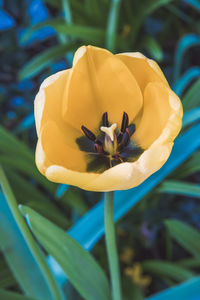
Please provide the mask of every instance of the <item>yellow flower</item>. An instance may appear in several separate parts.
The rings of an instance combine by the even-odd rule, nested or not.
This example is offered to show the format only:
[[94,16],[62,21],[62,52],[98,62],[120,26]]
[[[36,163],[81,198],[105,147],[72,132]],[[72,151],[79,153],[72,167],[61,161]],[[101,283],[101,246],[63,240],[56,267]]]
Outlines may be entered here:
[[120,260],[124,263],[127,264],[131,263],[131,260],[132,262],[134,256],[134,252],[132,248],[128,247],[125,247],[123,250],[123,251],[120,256]]
[[132,267],[127,267],[124,272],[126,273],[124,274],[130,277],[131,277],[132,281],[138,285],[143,288],[145,288],[149,286],[151,282],[151,277],[146,275],[147,276],[142,275],[142,269],[140,264],[139,263],[135,263]]
[[89,46],[83,46],[76,51],[72,68],[57,73],[47,78],[42,84],[35,100],[35,115],[38,140],[36,152],[36,164],[41,173],[54,182],[74,185],[86,190],[97,191],[107,191],[128,189],[138,185],[155,172],[165,163],[169,156],[173,146],[173,142],[180,130],[182,121],[182,106],[179,99],[170,88],[162,72],[156,63],[139,53],[125,53],[114,55],[105,49]]

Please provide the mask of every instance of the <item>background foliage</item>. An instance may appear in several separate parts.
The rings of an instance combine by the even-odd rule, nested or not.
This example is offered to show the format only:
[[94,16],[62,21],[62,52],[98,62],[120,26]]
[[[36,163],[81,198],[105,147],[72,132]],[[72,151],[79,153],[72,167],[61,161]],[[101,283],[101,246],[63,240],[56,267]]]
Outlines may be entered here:
[[[39,250],[16,204],[28,206],[20,209],[44,249],[56,257],[58,250],[46,248],[44,233],[34,224],[35,216],[30,207],[65,231],[75,224],[68,232],[88,250],[94,247],[93,254],[107,274],[107,262],[105,256],[104,238],[96,245],[104,232],[102,218],[102,203],[94,207],[102,197],[101,193],[89,193],[76,188],[53,184],[45,179],[36,169],[34,161],[34,152],[36,140],[33,112],[33,101],[42,80],[51,74],[71,66],[73,54],[76,48],[84,44],[91,44],[107,48],[114,52],[140,51],[158,61],[174,90],[182,99],[184,110],[184,125],[175,150],[165,168],[138,189],[131,190],[126,194],[116,192],[116,219],[119,220],[124,214],[128,215],[117,223],[118,244],[121,261],[121,270],[125,298],[139,300],[188,280],[190,282],[152,299],[184,299],[192,299],[200,297],[198,276],[200,269],[200,207],[198,199],[200,198],[200,152],[199,123],[200,115],[200,58],[199,54],[200,42],[200,2],[193,0],[178,1],[162,0],[100,0],[45,0],[5,0],[0,2],[0,115],[1,119],[0,136],[0,163],[2,167],[0,174],[1,189],[0,196],[0,290],[0,299],[31,299],[22,297],[23,293],[36,299],[62,299],[63,295],[56,284],[55,277],[60,286],[67,282],[63,274],[56,271],[54,263],[49,256],[47,261],[54,275],[48,269],[45,259],[47,252]],[[65,284],[64,292],[68,299],[82,299],[71,285]],[[34,270],[29,279],[30,270]],[[42,219],[37,222],[48,222]],[[95,223],[95,218],[100,221]],[[17,292],[18,296],[11,292]]]

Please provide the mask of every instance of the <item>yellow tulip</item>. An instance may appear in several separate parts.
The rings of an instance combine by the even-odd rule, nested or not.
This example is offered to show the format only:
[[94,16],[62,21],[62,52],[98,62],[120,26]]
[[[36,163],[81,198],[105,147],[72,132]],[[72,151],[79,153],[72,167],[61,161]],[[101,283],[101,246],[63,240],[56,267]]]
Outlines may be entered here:
[[128,189],[139,185],[148,177],[161,168],[168,158],[172,149],[174,140],[180,131],[182,122],[182,106],[180,100],[170,88],[162,72],[156,62],[147,58],[140,53],[125,53],[114,55],[107,50],[91,46],[83,46],[76,51],[72,68],[57,73],[47,78],[42,84],[35,100],[35,116],[38,141],[36,152],[36,163],[39,171],[51,181],[65,184],[74,185],[86,190],[95,191],[107,191]]

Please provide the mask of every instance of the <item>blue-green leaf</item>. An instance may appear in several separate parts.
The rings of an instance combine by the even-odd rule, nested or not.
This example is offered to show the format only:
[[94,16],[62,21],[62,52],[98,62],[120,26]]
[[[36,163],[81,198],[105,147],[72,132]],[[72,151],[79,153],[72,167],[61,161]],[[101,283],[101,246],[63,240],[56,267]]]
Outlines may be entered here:
[[112,0],[107,23],[106,38],[106,46],[108,50],[113,51],[115,50],[115,45],[117,28],[119,11],[120,5],[121,0]]
[[200,110],[200,99],[199,95],[200,85],[200,79],[198,79],[189,89],[183,98],[182,104],[183,104],[184,111],[191,110],[189,109],[196,108],[198,105]]
[[45,249],[48,253],[52,255],[63,269],[70,281],[79,292],[85,299],[92,300],[110,300],[111,297],[109,289],[109,285],[105,275],[103,271],[91,255],[86,251],[75,241],[71,237],[58,227],[31,209],[25,206],[21,206],[20,209],[23,214],[27,219],[31,229],[34,234],[40,243]]
[[157,192],[164,193],[172,194],[176,194],[191,197],[200,198],[200,185],[187,182],[185,182],[174,180],[167,180],[162,183],[162,184],[157,190]]
[[168,229],[170,234],[182,247],[188,251],[197,258],[200,258],[200,232],[199,232],[195,229],[189,225],[186,224],[181,221],[175,220],[167,220],[165,223]]
[[194,34],[188,34],[182,37],[177,45],[174,61],[174,82],[176,82],[180,76],[182,61],[183,63],[183,57],[188,50],[192,47],[199,45],[200,45],[200,38],[198,35]]
[[176,286],[166,290],[148,298],[146,299],[149,300],[180,300],[178,299],[185,300],[199,300],[200,290],[200,277],[196,277]]
[[23,296],[23,295],[8,291],[1,289],[0,290],[0,299],[5,300],[38,300],[36,299],[31,298],[33,297],[29,297]]
[[8,264],[14,275],[17,281],[26,295],[34,297],[37,299],[61,300],[62,296],[50,271],[41,252],[37,246],[24,221],[18,209],[16,201],[2,168],[0,168],[0,241],[0,248],[4,255]]
[[146,260],[141,263],[142,269],[149,274],[154,275],[160,278],[164,278],[167,277],[178,282],[186,280],[194,276],[196,274],[195,273],[173,263],[159,260]]
[[200,74],[200,67],[196,67],[198,66],[191,68],[184,73],[183,76],[178,79],[173,88],[174,92],[178,94],[181,97],[183,93],[185,90],[189,85],[195,78],[199,78]]
[[25,65],[19,73],[19,79],[22,80],[35,76],[37,74],[43,69],[48,66],[54,61],[66,55],[68,52],[73,51],[77,48],[77,43],[76,45],[73,41],[72,43],[68,43],[67,45],[60,45],[52,47],[52,48],[41,53],[36,56],[30,61]]

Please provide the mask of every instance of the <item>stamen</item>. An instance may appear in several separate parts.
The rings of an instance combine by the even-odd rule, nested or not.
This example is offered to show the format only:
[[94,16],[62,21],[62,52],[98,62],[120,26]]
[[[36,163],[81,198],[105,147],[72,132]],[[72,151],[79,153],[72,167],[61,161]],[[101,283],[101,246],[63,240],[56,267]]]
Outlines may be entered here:
[[120,133],[118,134],[117,141],[119,144],[122,140],[124,132],[125,133],[127,126],[128,128],[129,119],[128,115],[125,111],[123,114],[122,120]]
[[129,144],[130,140],[130,136],[128,128],[127,127],[125,134],[123,135],[125,135],[123,143],[123,147],[125,147]]
[[127,127],[126,130],[121,139],[121,142],[118,148],[120,152],[121,150],[122,152],[122,148],[123,149],[128,145],[130,141],[130,137],[129,130]]
[[94,144],[95,150],[97,153],[105,153],[103,149],[102,145],[98,144],[100,143],[96,143]]
[[108,135],[113,143],[114,139],[114,132],[117,127],[117,124],[115,123],[113,124],[109,127],[106,127],[102,126],[101,125],[100,130],[106,133],[106,135]]
[[125,111],[123,114],[123,115],[121,127],[121,131],[123,134],[128,126],[129,120],[128,115]]
[[135,124],[130,124],[127,129],[128,129],[130,137],[133,135],[136,129],[136,128]]
[[102,117],[102,122],[104,127],[109,127],[108,117],[108,113],[106,112],[105,112]]
[[91,140],[95,142],[96,140],[96,136],[88,129],[84,126],[82,124],[81,128],[86,137]]

